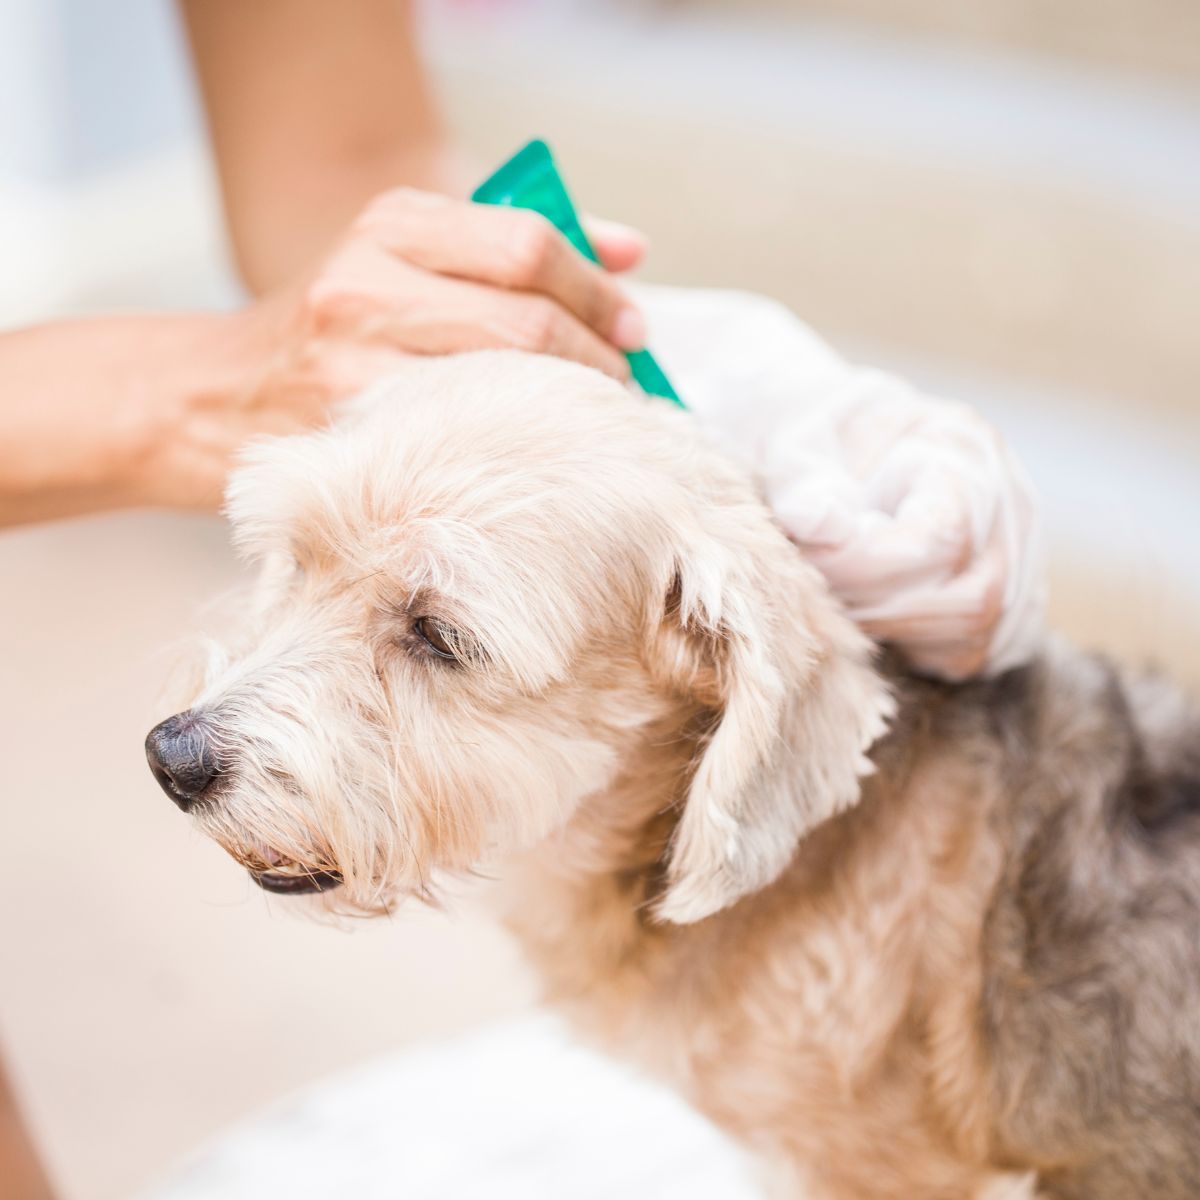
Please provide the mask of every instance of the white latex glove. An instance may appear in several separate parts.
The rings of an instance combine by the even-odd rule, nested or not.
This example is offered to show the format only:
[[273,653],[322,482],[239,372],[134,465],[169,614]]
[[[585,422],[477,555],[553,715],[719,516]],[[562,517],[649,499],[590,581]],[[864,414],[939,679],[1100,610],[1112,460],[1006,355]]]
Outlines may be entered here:
[[648,343],[687,404],[719,444],[746,462],[762,480],[767,500],[784,528],[825,576],[854,619],[874,638],[894,644],[917,669],[953,680],[1002,671],[1029,658],[1042,632],[1043,588],[1040,529],[1029,481],[990,425],[965,405],[927,398],[893,376],[847,364],[781,305],[746,293],[642,287],[634,292],[650,327]]

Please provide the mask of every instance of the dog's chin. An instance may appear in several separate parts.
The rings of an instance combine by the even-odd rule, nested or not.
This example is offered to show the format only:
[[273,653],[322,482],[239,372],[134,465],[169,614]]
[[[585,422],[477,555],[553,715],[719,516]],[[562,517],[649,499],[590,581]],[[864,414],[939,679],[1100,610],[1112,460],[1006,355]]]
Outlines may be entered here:
[[275,894],[298,895],[322,893],[340,887],[343,881],[340,874],[332,871],[318,870],[287,873],[269,870],[265,871],[256,871],[250,870],[250,874],[255,883],[264,890]]

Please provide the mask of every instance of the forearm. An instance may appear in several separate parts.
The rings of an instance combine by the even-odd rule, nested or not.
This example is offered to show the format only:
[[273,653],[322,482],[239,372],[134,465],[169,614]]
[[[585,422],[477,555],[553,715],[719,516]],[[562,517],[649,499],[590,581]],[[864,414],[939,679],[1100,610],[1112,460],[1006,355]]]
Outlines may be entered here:
[[227,398],[252,384],[252,356],[247,315],[198,314],[113,317],[52,323],[0,335],[0,526],[135,505],[218,506],[224,473],[205,430],[205,413],[217,396]]
[[[66,322],[0,335],[0,525],[136,504],[216,509],[239,448],[252,439],[303,432],[328,423],[340,403],[418,356],[507,346],[571,358],[623,378],[628,368],[621,351],[641,346],[641,322],[620,283],[581,256],[537,214],[406,191],[387,194],[369,207],[311,276],[233,313],[120,317]],[[642,243],[610,231],[597,233],[602,261],[629,266],[638,260]],[[511,252],[512,245],[526,248],[518,261]]]
[[242,278],[256,295],[291,281],[308,269],[372,196],[400,184],[434,190],[454,190],[457,186],[439,119],[420,62],[410,6],[400,0],[361,0],[340,6],[316,0],[181,0],[208,118],[233,249]]
[[0,1064],[0,1176],[8,1186],[2,1195],[29,1200],[53,1200],[53,1191],[26,1130],[19,1111]]

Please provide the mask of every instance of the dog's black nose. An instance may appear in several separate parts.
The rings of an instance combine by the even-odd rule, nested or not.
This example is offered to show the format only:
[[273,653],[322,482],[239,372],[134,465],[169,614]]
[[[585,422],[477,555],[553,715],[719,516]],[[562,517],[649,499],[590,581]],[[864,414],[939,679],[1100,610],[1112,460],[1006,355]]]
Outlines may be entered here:
[[168,718],[150,731],[145,744],[149,766],[159,784],[172,800],[185,812],[203,796],[219,773],[216,757],[206,739],[197,714],[189,711]]

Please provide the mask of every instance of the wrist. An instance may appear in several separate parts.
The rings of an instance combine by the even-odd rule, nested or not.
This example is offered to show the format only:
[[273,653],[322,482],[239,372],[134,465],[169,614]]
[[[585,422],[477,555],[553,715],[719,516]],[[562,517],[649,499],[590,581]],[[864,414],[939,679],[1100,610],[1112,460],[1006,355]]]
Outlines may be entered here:
[[160,318],[149,359],[129,386],[130,405],[121,440],[117,481],[127,504],[215,510],[220,505],[229,461],[238,441],[241,424],[237,416],[250,411],[278,339],[272,337],[273,311],[268,301],[234,312]]

